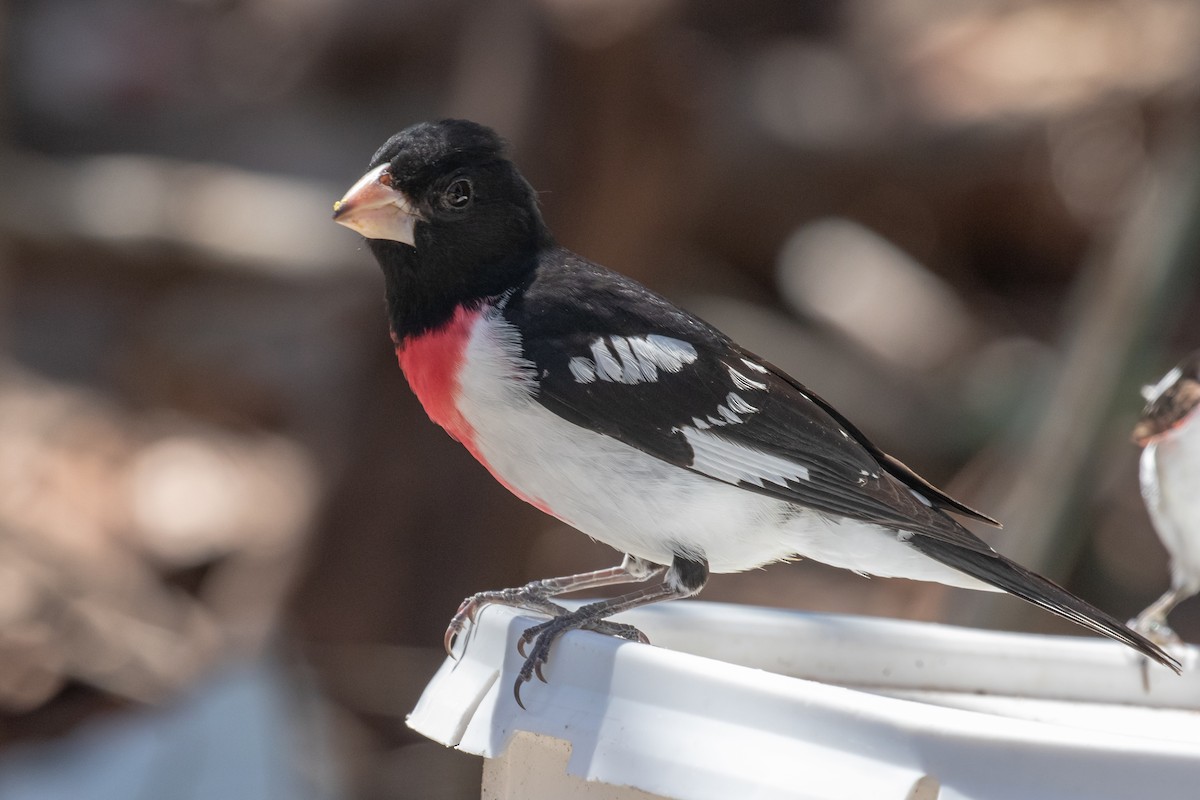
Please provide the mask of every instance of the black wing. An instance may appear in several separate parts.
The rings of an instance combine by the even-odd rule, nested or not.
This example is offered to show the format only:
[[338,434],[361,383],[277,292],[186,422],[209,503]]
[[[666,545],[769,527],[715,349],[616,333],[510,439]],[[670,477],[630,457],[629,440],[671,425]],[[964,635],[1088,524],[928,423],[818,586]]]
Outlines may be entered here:
[[715,329],[630,280],[558,250],[556,262],[540,269],[531,284],[510,300],[503,313],[522,330],[524,355],[536,365],[541,404],[567,420],[610,436],[661,459],[719,480],[836,516],[852,518],[931,537],[981,553],[995,553],[986,544],[935,509],[947,508],[988,522],[995,522],[951,499],[879,449],[829,405],[790,377],[738,346]]
[[734,344],[727,337],[634,282],[556,249],[523,291],[512,295],[503,313],[522,330],[524,355],[536,365],[540,403],[565,419],[613,437],[658,458],[719,480],[833,515],[857,519],[913,534],[911,544],[925,555],[1127,645],[1179,672],[1179,664],[1162,650],[1109,615],[1044,578],[1005,558],[941,511],[951,510],[989,522],[993,520],[953,500],[879,449],[828,404],[789,376]]

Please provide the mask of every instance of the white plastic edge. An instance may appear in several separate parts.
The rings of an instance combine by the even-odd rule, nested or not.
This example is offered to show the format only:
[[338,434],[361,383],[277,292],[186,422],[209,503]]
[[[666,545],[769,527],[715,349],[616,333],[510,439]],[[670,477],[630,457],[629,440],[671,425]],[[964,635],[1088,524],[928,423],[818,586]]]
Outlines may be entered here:
[[521,692],[527,711],[516,706],[511,689],[522,660],[513,646],[517,635],[535,620],[500,606],[483,611],[458,660],[444,661],[409,718],[409,726],[437,742],[489,758],[500,758],[517,730],[570,742],[569,774],[684,800],[731,798],[912,798],[917,787],[940,787],[940,798],[1064,798],[1193,797],[1200,778],[1200,679],[1194,647],[1179,652],[1188,668],[1180,678],[1103,640],[990,632],[913,622],[791,612],[692,601],[645,609],[621,618],[640,626],[658,646],[637,645],[586,632],[570,633],[557,644],[545,672],[549,683],[531,682]]

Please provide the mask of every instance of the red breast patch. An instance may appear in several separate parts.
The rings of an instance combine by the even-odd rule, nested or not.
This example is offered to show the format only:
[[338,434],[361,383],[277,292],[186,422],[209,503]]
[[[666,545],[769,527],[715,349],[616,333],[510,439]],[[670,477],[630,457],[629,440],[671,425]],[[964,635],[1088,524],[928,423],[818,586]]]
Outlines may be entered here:
[[474,446],[474,432],[459,410],[456,403],[459,386],[459,375],[473,328],[481,316],[481,310],[459,307],[451,321],[443,327],[416,337],[411,337],[397,344],[396,351],[399,364],[410,386],[422,404],[429,417],[479,458]]
[[514,494],[552,516],[556,516],[545,503],[518,490],[496,472],[478,449],[475,432],[458,408],[459,378],[473,330],[483,315],[483,310],[459,307],[451,321],[441,328],[397,343],[396,352],[399,363],[411,388],[420,401],[428,416],[464,446],[497,480]]

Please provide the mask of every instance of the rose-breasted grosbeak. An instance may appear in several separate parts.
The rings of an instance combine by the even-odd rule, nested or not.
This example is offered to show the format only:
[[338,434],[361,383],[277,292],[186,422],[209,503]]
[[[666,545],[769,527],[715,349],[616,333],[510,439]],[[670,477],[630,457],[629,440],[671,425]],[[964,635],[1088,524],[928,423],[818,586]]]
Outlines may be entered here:
[[[540,672],[555,638],[576,627],[641,639],[636,629],[605,620],[611,614],[647,603],[696,594],[712,572],[735,572],[799,555],[865,574],[928,580],[977,589],[1004,590],[1179,669],[1173,658],[1102,611],[997,553],[945,512],[995,522],[948,496],[880,449],[821,397],[706,323],[645,288],[558,245],[543,222],[533,190],[507,158],[494,131],[470,121],[449,120],[415,125],[390,138],[373,157],[369,170],[335,206],[334,220],[365,236],[384,273],[388,316],[400,366],[427,413],[518,497],[626,554],[621,566],[477,595],[464,601],[446,633],[447,648],[482,603],[499,602],[549,614],[551,619],[526,631],[517,646],[533,645],[513,691]],[[649,583],[628,594],[568,611],[549,599],[561,593],[610,583]]]

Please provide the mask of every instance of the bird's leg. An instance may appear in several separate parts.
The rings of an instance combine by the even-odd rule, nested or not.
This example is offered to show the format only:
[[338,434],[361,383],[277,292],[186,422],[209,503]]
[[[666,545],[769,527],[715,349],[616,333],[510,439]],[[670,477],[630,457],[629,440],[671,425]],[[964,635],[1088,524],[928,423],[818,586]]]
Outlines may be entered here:
[[[646,581],[660,573],[666,568],[627,554],[620,566],[567,576],[533,581],[521,587],[515,588],[480,592],[464,600],[450,622],[444,637],[444,643],[447,653],[453,655],[452,647],[457,636],[471,623],[482,606],[491,603],[505,605],[554,617],[568,613],[564,607],[548,599],[566,593],[615,584]],[[594,628],[599,632],[635,639],[645,638],[633,628],[609,623]]]
[[[692,596],[702,589],[708,578],[708,566],[706,561],[676,556],[661,585],[646,587],[618,597],[599,601],[582,606],[574,611],[560,614],[545,622],[527,629],[518,640],[518,650],[523,656],[527,645],[533,644],[513,686],[517,704],[524,708],[520,695],[521,686],[531,680],[534,675],[546,683],[542,668],[547,662],[550,648],[559,637],[571,630],[586,629],[609,633],[616,624],[606,621],[605,617],[651,603]],[[618,626],[635,630],[630,626]]]
[[1182,641],[1167,624],[1167,617],[1174,606],[1196,593],[1191,587],[1173,584],[1171,588],[1129,623],[1132,628],[1161,646],[1178,644]]

